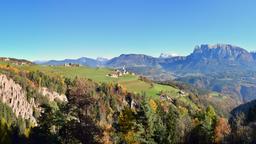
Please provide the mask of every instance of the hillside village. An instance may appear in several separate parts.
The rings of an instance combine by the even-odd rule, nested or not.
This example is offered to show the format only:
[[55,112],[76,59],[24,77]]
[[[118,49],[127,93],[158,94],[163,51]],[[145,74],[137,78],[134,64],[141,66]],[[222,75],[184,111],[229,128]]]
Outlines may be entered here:
[[79,67],[83,65],[70,63],[66,63],[62,66],[69,67]]
[[26,60],[21,60],[12,58],[4,57],[0,57],[0,61],[3,62],[7,63],[11,63],[17,66],[29,65],[33,64],[33,63]]
[[128,72],[125,67],[124,65],[123,68],[121,70],[117,69],[116,69],[111,73],[107,74],[106,76],[110,77],[115,78],[121,77],[125,75],[132,74],[130,75],[135,75],[135,73]]

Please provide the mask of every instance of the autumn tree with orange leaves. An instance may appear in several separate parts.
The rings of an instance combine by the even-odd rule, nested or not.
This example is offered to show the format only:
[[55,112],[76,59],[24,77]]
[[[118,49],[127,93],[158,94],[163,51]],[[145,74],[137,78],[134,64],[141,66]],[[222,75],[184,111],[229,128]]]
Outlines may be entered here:
[[226,137],[230,134],[231,131],[230,126],[228,122],[225,118],[219,118],[217,121],[214,131],[214,142],[217,144],[223,143],[222,142],[225,138]]

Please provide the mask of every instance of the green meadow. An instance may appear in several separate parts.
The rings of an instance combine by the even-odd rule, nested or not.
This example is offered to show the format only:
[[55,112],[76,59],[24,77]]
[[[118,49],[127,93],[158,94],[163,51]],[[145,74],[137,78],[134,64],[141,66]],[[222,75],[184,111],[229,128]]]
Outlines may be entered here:
[[113,69],[103,68],[99,68],[79,67],[74,67],[54,66],[48,66],[34,65],[32,66],[19,66],[19,68],[26,70],[32,71],[36,71],[38,70],[46,73],[53,76],[56,75],[61,75],[72,79],[76,77],[84,77],[100,83],[118,83],[125,87],[128,91],[136,93],[144,93],[149,96],[156,96],[162,91],[167,93],[173,96],[173,97],[178,96],[178,92],[179,90],[174,88],[170,86],[162,85],[154,83],[153,86],[149,83],[139,80],[139,77],[135,75],[126,75],[118,78],[114,78],[107,76],[105,76],[113,71]]

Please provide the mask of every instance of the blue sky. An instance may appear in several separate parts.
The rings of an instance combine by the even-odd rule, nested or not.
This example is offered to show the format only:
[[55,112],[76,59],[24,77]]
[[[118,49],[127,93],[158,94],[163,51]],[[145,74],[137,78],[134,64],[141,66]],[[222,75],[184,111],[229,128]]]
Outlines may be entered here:
[[206,44],[227,43],[243,47],[250,51],[256,50],[256,0],[0,0],[0,56],[23,58],[31,60],[43,60],[52,59],[75,58],[85,56],[94,58],[99,56],[108,57],[112,57],[124,53],[142,53],[154,56],[159,56],[161,52],[170,53],[177,53],[182,55],[186,55],[192,52],[195,46],[199,44]]

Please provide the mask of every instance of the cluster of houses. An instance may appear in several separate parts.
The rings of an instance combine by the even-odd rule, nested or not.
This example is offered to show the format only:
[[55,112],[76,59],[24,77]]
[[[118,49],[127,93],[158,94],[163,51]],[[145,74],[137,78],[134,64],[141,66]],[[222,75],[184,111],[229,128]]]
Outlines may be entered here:
[[118,69],[114,70],[112,73],[105,75],[113,78],[123,77],[122,76],[130,74],[135,75],[134,73],[130,73],[126,70],[125,65],[121,70]]
[[81,64],[77,64],[69,63],[65,63],[64,66],[67,67],[78,67],[83,66]]
[[23,62],[17,62],[13,64],[16,64],[14,65],[20,66],[27,65],[27,63]]
[[28,62],[16,60],[8,58],[0,58],[0,61],[9,62],[13,64],[19,66],[26,65],[30,64]]
[[11,60],[8,58],[3,58],[3,61],[7,62]]

